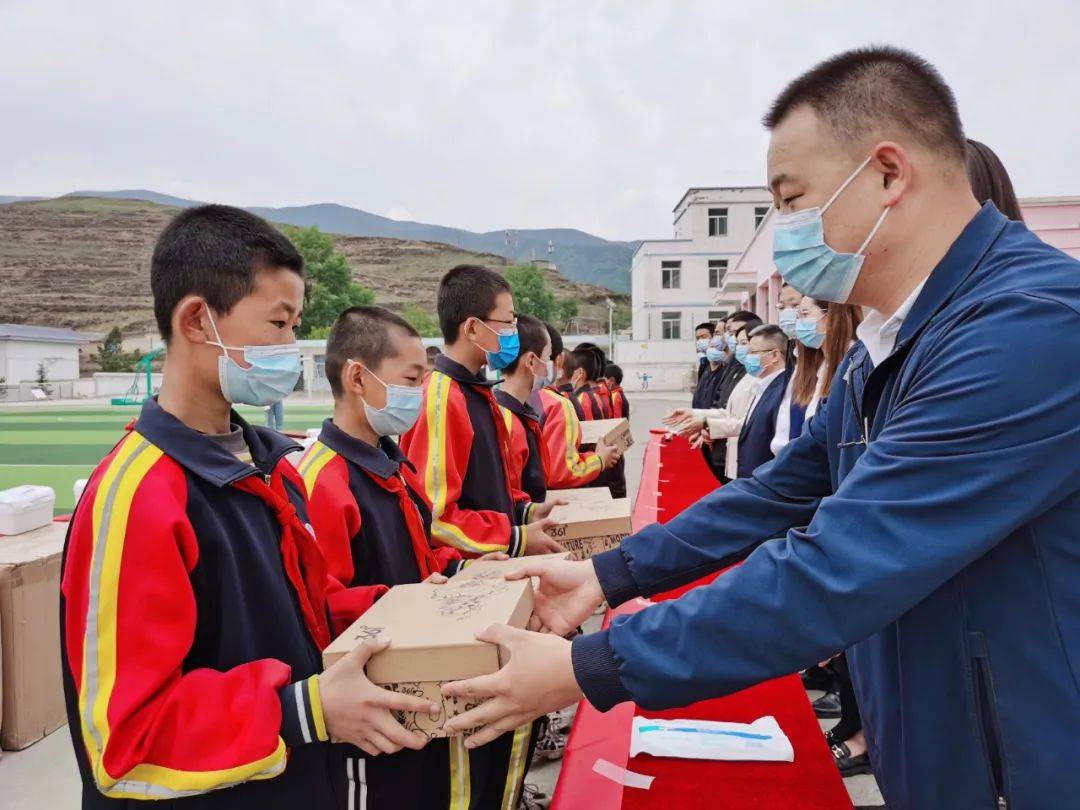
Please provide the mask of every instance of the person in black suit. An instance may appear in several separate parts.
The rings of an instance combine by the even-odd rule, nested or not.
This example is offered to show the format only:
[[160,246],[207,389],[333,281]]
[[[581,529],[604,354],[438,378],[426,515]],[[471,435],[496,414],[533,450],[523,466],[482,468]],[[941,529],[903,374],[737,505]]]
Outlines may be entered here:
[[748,353],[743,361],[748,374],[755,377],[756,394],[747,413],[738,441],[738,477],[748,477],[759,466],[774,457],[770,447],[775,431],[777,414],[782,402],[791,372],[786,366],[787,338],[777,325],[767,324],[758,327],[751,332]]
[[710,321],[706,321],[695,326],[695,347],[698,360],[697,375],[698,383],[709,365],[706,355],[707,346],[714,332],[714,324]]

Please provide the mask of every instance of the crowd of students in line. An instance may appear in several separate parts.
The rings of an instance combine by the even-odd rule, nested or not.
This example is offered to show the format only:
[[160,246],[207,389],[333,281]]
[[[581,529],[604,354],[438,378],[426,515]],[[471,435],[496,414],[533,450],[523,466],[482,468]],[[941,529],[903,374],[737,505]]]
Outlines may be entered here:
[[111,807],[142,799],[182,799],[188,807],[509,808],[539,806],[544,794],[523,785],[530,759],[558,757],[567,728],[561,716],[525,725],[487,745],[467,750],[461,737],[429,740],[402,725],[404,713],[442,711],[424,699],[381,689],[367,680],[363,664],[387,644],[373,639],[324,671],[320,651],[392,586],[426,580],[439,584],[475,559],[541,554],[562,549],[552,535],[548,489],[603,485],[625,493],[619,450],[601,442],[583,451],[580,421],[629,415],[619,369],[592,343],[567,349],[554,326],[515,312],[511,291],[501,274],[466,264],[446,272],[438,289],[438,316],[446,347],[430,368],[421,338],[406,321],[379,306],[354,307],[342,313],[329,333],[326,364],[335,410],[296,465],[286,458],[301,448],[279,431],[247,424],[232,404],[272,406],[293,390],[301,369],[293,337],[304,299],[303,260],[283,234],[250,213],[223,206],[202,206],[178,214],[159,237],[150,268],[155,314],[169,353],[160,390],[93,474],[71,520],[64,561],[62,618],[65,693],[85,807]]
[[[702,450],[707,464],[720,483],[751,475],[756,468],[775,457],[783,446],[797,437],[829,393],[836,371],[856,340],[863,317],[861,307],[813,299],[783,282],[776,302],[777,324],[765,324],[755,313],[740,309],[716,323],[703,322],[694,327],[698,374],[690,408],[674,409],[663,422]],[[846,657],[842,654],[801,674],[806,688],[825,691],[812,705],[818,717],[839,720],[826,736],[843,777],[872,772]],[[998,156],[983,143],[967,140],[967,167],[974,195],[981,202],[990,201],[1011,220],[1024,220],[1010,179]]]

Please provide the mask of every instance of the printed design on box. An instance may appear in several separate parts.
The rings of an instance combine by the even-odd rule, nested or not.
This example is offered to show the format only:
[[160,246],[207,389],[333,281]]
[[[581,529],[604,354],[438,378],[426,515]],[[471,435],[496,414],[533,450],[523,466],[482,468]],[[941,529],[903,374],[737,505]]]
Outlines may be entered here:
[[359,643],[369,640],[377,639],[386,628],[382,627],[363,625],[355,625],[350,628],[353,640]]
[[610,535],[560,540],[565,549],[571,552],[576,560],[583,560],[607,550],[618,547],[629,534],[623,533]]
[[[431,700],[440,706],[440,711],[437,717],[433,718],[426,712],[410,712],[395,710],[393,714],[400,724],[408,730],[422,734],[430,739],[446,736],[442,729],[446,720],[477,707],[486,701],[479,699],[441,696],[441,686],[449,681],[414,681],[384,684],[383,688],[398,693]],[[461,732],[466,735],[479,731],[479,726]]]
[[479,576],[450,586],[433,589],[430,596],[437,604],[436,609],[441,616],[458,620],[464,620],[483,608],[485,603],[509,590],[509,585],[506,581],[499,582]]

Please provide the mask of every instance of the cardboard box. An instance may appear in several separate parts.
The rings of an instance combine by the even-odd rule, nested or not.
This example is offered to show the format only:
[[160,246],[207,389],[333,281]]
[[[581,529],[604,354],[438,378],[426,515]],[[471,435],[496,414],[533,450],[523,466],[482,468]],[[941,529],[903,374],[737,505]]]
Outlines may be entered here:
[[598,501],[607,502],[612,500],[610,488],[606,486],[584,487],[568,489],[548,489],[546,495],[547,500],[562,499],[571,503],[582,502],[592,503]]
[[580,501],[564,506],[555,506],[550,515],[560,524],[550,529],[549,533],[571,552],[576,560],[586,559],[596,554],[618,546],[631,531],[631,511],[629,499],[623,498],[605,502],[600,500],[589,502]]
[[62,552],[67,523],[52,523],[47,526],[18,536],[0,537],[0,643],[3,661],[2,684],[2,719],[0,723],[0,742],[6,750],[19,750],[35,742],[65,723],[66,714],[61,678],[59,616],[59,589]]
[[533,590],[530,580],[511,582],[480,577],[460,579],[455,577],[445,585],[423,583],[395,586],[359,619],[325,649],[323,655],[324,666],[329,666],[367,639],[384,636],[390,639],[391,647],[373,657],[365,669],[371,681],[393,691],[424,697],[443,707],[439,717],[433,719],[426,713],[400,713],[397,718],[407,728],[435,738],[446,736],[442,728],[446,720],[478,705],[476,700],[442,697],[440,690],[442,683],[495,672],[508,661],[507,651],[497,646],[476,640],[475,634],[493,623],[503,623],[520,628],[525,628],[532,612]]
[[629,422],[625,417],[618,419],[590,420],[581,422],[581,442],[583,447],[594,447],[602,437],[606,444],[616,447],[623,454],[634,444]]
[[514,571],[532,563],[555,559],[570,559],[573,555],[568,551],[521,557],[502,561],[488,560],[482,560],[476,561],[464,568],[452,578],[451,582],[462,582],[469,579],[481,579],[491,581],[504,580],[507,573]]

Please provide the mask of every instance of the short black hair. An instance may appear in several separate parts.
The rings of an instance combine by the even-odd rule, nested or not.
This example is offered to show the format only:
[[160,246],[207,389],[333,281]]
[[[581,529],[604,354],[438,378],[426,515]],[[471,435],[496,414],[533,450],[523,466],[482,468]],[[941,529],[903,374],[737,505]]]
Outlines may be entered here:
[[564,346],[561,334],[557,329],[548,322],[545,321],[544,324],[549,334],[552,348],[552,359],[556,358],[564,352]]
[[975,198],[980,204],[990,201],[1010,220],[1023,221],[1023,215],[1010,176],[996,153],[983,143],[968,139],[966,153],[966,168]]
[[965,153],[965,136],[954,95],[936,68],[919,56],[907,50],[890,46],[873,46],[842,52],[820,63],[791,82],[775,99],[762,121],[769,130],[774,129],[794,108],[806,104],[817,113],[842,143],[851,144],[890,126],[908,133],[925,146],[963,161]]
[[617,385],[621,385],[623,378],[623,370],[616,364],[612,363],[607,365],[604,371],[604,377],[614,379]]
[[698,324],[694,328],[694,333],[700,330],[707,330],[711,333],[715,328],[715,323],[710,321],[706,321]]
[[760,325],[761,321],[755,313],[747,310],[737,310],[728,316],[725,322],[748,322],[755,319]]
[[530,352],[540,356],[544,347],[550,340],[549,333],[543,321],[528,315],[519,315],[517,319],[519,342],[519,351],[517,356],[506,368],[505,374],[512,374],[516,372],[521,357]]
[[779,350],[782,355],[786,355],[788,344],[788,339],[784,332],[778,325],[770,324],[760,324],[749,331],[748,336],[750,338],[761,337],[771,342],[776,349]]
[[176,215],[166,226],[158,238],[151,259],[150,280],[155,318],[162,338],[167,344],[172,335],[171,317],[178,303],[188,295],[199,295],[217,314],[226,314],[243,298],[253,292],[258,272],[285,267],[303,278],[304,265],[302,256],[287,237],[263,219],[243,209],[215,204],[189,208]]
[[606,353],[597,344],[590,342],[582,342],[575,347],[575,351],[581,350],[592,352],[594,359],[585,369],[588,381],[598,381],[607,363]]
[[[755,315],[750,315],[752,316],[743,322],[743,326],[738,329],[735,334],[736,336],[743,331],[747,331],[748,335],[763,324],[762,320]],[[733,318],[729,320],[736,320],[736,322],[741,322],[740,319]]]
[[447,344],[457,341],[459,327],[471,317],[487,318],[495,308],[497,294],[512,291],[506,279],[490,269],[477,265],[462,264],[454,267],[445,274],[440,281],[437,294],[437,310],[441,332]]
[[376,306],[355,306],[344,311],[333,324],[328,337],[325,361],[325,371],[334,397],[342,396],[341,373],[349,359],[363,363],[366,368],[373,371],[388,357],[395,356],[392,332],[395,327],[403,330],[408,336],[419,338],[419,333],[407,321],[386,309]]

